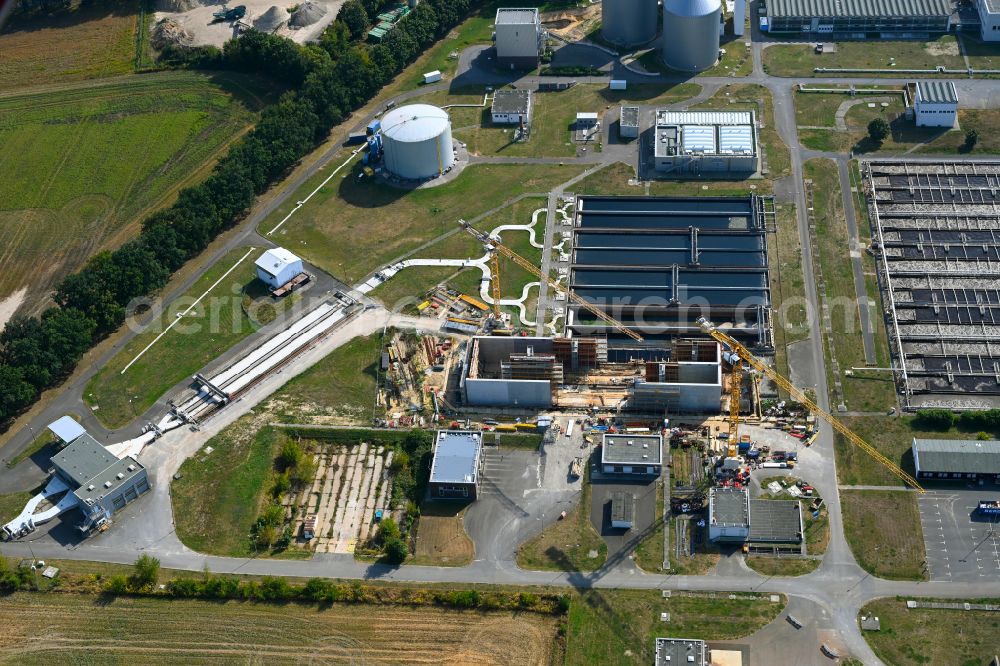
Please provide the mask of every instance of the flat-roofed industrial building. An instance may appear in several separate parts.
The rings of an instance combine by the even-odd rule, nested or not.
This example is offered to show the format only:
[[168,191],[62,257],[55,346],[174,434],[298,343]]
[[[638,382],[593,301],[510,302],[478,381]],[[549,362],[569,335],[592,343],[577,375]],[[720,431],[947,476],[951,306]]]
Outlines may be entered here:
[[437,432],[428,488],[430,496],[435,499],[475,500],[477,498],[482,464],[482,434],[476,431],[442,430]]
[[662,436],[643,434],[606,434],[602,438],[601,469],[606,474],[646,476],[660,476],[663,464],[663,449]]
[[[598,307],[617,320],[639,332],[647,342],[702,336],[697,318],[705,317],[749,347],[765,351],[773,347],[770,319],[771,302],[766,241],[767,231],[773,224],[773,205],[765,197],[639,197],[581,196],[576,201],[568,285],[575,295]],[[572,301],[566,305],[565,336],[607,336],[609,349],[633,344],[629,338]]]
[[491,119],[494,124],[520,124],[529,125],[532,113],[532,94],[530,90],[514,89],[501,89],[494,92],[491,108]]
[[748,539],[750,531],[750,518],[748,493],[744,490],[725,488],[712,488],[709,495],[709,539],[714,542],[722,542],[743,543]]
[[640,114],[639,107],[633,106],[623,106],[620,108],[619,129],[619,136],[624,139],[629,139],[638,138],[640,131]]
[[709,652],[704,641],[692,639],[670,638],[656,638],[655,645],[655,666],[708,666],[708,658]]
[[914,438],[912,442],[912,450],[917,479],[979,479],[1000,481],[1000,441],[927,439]]
[[90,435],[85,433],[75,438],[72,442],[50,459],[58,475],[64,479],[76,498],[81,510],[88,521],[96,521],[102,518],[108,518],[150,489],[146,469],[134,458],[129,456],[119,459]]
[[654,167],[656,171],[667,173],[754,173],[758,167],[758,140],[754,111],[675,111],[657,110],[654,132]]
[[761,28],[771,33],[801,35],[811,38],[818,36],[843,39],[862,39],[883,38],[888,39],[923,38],[948,32],[951,27],[953,9],[950,0],[797,0],[766,0],[767,16],[761,23]]
[[543,46],[544,36],[537,8],[498,8],[495,20],[495,46],[498,66],[504,69],[533,69],[538,67]]
[[635,498],[634,494],[623,491],[614,491],[611,496],[611,505],[610,509],[611,527],[617,529],[631,529],[634,523],[635,505]]

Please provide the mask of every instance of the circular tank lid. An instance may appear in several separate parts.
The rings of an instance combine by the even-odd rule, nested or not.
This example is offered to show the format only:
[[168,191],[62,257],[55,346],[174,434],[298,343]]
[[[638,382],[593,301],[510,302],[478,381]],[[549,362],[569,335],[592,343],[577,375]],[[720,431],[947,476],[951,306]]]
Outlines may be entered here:
[[715,13],[721,10],[721,0],[664,0],[664,11],[679,16],[703,16]]
[[381,120],[382,132],[384,136],[393,140],[403,142],[420,142],[440,136],[449,125],[449,116],[444,110],[434,106],[425,104],[415,104],[396,108],[385,114]]

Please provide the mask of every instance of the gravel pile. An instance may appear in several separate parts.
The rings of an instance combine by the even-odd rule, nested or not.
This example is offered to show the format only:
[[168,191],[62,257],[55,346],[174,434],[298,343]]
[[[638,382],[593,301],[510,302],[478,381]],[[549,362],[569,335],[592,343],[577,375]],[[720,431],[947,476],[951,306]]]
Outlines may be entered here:
[[162,50],[169,45],[177,45],[186,46],[191,44],[193,36],[181,27],[172,19],[164,19],[157,24],[152,32],[151,41],[152,46],[158,50]]
[[301,5],[298,9],[292,16],[289,22],[290,25],[296,27],[305,27],[313,24],[320,20],[326,14],[327,10],[325,7],[316,3],[307,1]]
[[280,28],[288,18],[287,11],[277,6],[273,6],[253,22],[254,28],[262,32],[269,33],[273,32]]

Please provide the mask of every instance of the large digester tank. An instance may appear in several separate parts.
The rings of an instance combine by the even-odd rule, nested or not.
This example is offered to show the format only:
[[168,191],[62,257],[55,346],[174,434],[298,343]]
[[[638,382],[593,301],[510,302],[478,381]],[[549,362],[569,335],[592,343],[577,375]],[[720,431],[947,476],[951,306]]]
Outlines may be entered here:
[[658,4],[657,0],[602,0],[602,17],[601,34],[604,39],[614,44],[624,46],[637,46],[645,43],[655,38],[657,29],[657,20]]
[[720,40],[720,28],[721,4],[720,0],[664,0],[662,47],[662,57],[666,65],[673,69],[686,72],[700,72],[711,68],[718,59]]
[[439,175],[454,164],[450,118],[444,110],[431,105],[415,104],[397,108],[384,115],[381,121],[385,167],[394,175],[407,179],[421,179]]

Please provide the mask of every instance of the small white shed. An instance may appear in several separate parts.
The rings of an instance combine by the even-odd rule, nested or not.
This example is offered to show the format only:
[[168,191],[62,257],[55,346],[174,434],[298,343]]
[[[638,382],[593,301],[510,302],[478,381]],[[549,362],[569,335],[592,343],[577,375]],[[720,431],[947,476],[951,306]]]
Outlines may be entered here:
[[49,430],[59,438],[64,444],[68,444],[87,432],[82,425],[70,416],[67,415],[60,418],[47,426]]
[[933,80],[929,81],[921,81],[916,84],[916,91],[914,105],[916,126],[945,127],[954,127],[957,119],[958,99],[956,88],[953,82],[947,81]]
[[291,280],[303,271],[303,264],[301,259],[286,249],[278,247],[267,251],[255,262],[257,277],[273,289],[280,287]]

